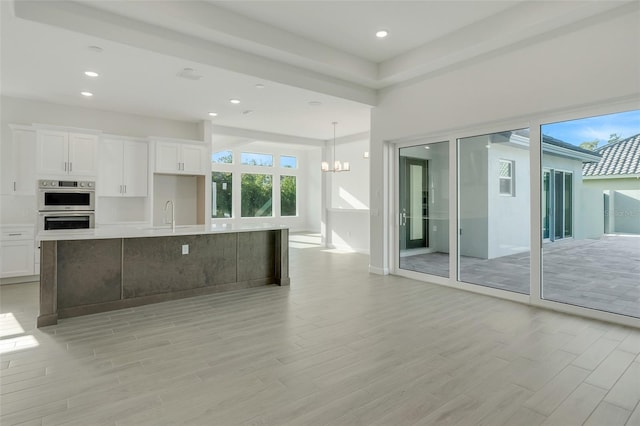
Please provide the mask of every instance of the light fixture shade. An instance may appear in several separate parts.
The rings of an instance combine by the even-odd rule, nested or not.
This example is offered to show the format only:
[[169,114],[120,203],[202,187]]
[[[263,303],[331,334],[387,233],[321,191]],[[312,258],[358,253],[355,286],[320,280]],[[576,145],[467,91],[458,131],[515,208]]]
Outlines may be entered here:
[[342,162],[336,159],[336,128],[337,122],[333,122],[333,131],[334,135],[333,140],[333,168],[329,168],[329,164],[326,160],[321,162],[321,172],[335,172],[350,171],[350,166],[349,162]]

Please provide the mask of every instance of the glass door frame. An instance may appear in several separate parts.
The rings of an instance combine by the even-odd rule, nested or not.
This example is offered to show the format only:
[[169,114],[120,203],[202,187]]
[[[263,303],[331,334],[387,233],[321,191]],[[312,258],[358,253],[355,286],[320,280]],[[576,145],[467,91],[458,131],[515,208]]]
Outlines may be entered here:
[[[482,127],[464,127],[437,134],[403,139],[388,139],[384,141],[387,156],[389,200],[391,204],[386,211],[388,215],[388,241],[386,253],[390,273],[409,278],[461,289],[558,311],[640,328],[640,320],[636,318],[548,300],[542,299],[542,261],[543,257],[542,190],[543,182],[541,126],[546,124],[639,109],[637,101],[621,101],[621,102],[589,106],[572,109],[550,111],[546,113],[532,114],[526,118],[489,123]],[[503,131],[507,129],[517,129],[529,127],[530,143],[529,147],[530,183],[530,295],[515,294],[502,290],[479,286],[458,281],[458,232],[459,226],[458,195],[458,139]],[[399,241],[398,237],[399,197],[398,161],[400,148],[449,141],[449,223],[450,277],[446,278],[398,269]]]
[[[451,143],[450,136],[438,136],[436,137],[411,139],[389,143],[390,160],[389,165],[390,170],[391,188],[394,196],[390,197],[392,203],[390,210],[390,231],[389,236],[390,248],[389,267],[392,274],[423,281],[426,279],[430,282],[447,286],[455,286],[451,281],[456,275],[457,242],[455,229],[451,226],[451,213],[456,211],[456,200],[451,196],[452,186],[456,181],[452,173],[454,169],[455,154],[452,155],[452,148],[455,153],[455,146]],[[400,269],[399,263],[401,247],[400,240],[402,213],[400,203],[400,149],[426,145],[448,142],[449,172],[449,227],[448,231],[449,247],[449,278],[404,269]]]

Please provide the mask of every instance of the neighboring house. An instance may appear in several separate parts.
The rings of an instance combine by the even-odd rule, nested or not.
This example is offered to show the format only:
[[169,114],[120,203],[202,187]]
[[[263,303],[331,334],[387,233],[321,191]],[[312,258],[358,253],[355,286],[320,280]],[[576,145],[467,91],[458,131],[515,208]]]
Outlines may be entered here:
[[615,233],[640,234],[640,133],[620,141],[602,146],[594,151],[603,157],[599,163],[587,163],[583,165],[582,174],[585,187],[594,189],[600,193],[604,203],[603,212],[603,222],[604,233]]

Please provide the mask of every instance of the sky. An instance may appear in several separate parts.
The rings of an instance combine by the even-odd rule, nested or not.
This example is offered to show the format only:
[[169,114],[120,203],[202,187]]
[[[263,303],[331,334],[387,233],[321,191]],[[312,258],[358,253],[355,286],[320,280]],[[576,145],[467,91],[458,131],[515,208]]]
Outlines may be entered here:
[[623,139],[640,133],[640,110],[636,110],[626,112],[599,116],[576,120],[554,123],[542,126],[542,133],[555,138],[575,145],[579,145],[583,142],[596,140],[597,138],[600,142],[600,146],[607,143],[611,134],[617,133]]

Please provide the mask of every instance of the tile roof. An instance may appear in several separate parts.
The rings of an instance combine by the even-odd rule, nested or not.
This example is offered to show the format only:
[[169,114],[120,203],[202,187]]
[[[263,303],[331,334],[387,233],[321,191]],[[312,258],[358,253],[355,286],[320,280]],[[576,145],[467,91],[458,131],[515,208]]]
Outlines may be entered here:
[[602,176],[619,175],[640,174],[640,133],[617,142],[604,145],[594,151],[602,155],[602,159],[597,163],[587,163],[583,164],[582,176]]

